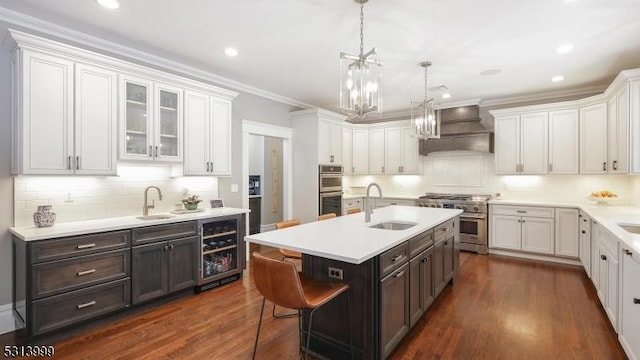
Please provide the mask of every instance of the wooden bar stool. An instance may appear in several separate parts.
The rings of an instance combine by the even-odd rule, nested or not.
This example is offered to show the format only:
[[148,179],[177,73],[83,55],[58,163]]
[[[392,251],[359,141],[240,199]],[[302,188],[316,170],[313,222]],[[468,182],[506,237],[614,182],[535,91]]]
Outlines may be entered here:
[[[349,351],[353,360],[353,350],[351,324],[351,308],[349,292],[349,285],[341,282],[328,282],[315,280],[299,273],[292,262],[269,258],[253,252],[251,262],[252,274],[255,286],[263,297],[260,316],[252,358],[255,359],[264,309],[265,301],[268,300],[284,308],[296,309],[299,315],[303,309],[311,309],[307,333],[305,351],[305,360],[308,355],[313,317],[316,310],[342,293],[346,292],[349,318]],[[298,321],[300,346],[302,346],[302,324],[300,315]]]
[[326,220],[328,219],[335,218],[337,216],[336,213],[328,213],[326,214],[325,214],[318,216],[318,221]]
[[347,215],[352,214],[358,213],[361,212],[361,209],[357,208],[352,208],[347,210]]
[[[302,260],[302,254],[296,251],[280,248],[279,251],[282,256],[282,260],[290,259],[297,260]],[[292,219],[276,223],[276,230],[299,225],[302,223],[299,219]],[[276,316],[275,311],[276,306],[275,302],[272,311],[272,317],[280,319],[293,317],[300,315],[296,313],[277,315]]]

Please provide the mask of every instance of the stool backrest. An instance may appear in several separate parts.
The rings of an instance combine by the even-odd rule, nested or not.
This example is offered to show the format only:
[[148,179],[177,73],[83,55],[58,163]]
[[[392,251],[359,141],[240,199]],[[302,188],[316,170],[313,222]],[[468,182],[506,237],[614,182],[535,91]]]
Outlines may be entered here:
[[251,266],[254,282],[257,289],[266,299],[281,307],[292,309],[301,309],[307,306],[298,272],[293,262],[274,259],[263,256],[256,252],[252,252],[252,257]]
[[276,223],[276,229],[281,229],[293,226],[300,225],[301,223],[302,222],[298,219],[290,219],[292,220],[288,220]]
[[318,221],[324,220],[332,218],[335,218],[337,216],[336,213],[328,213],[326,214],[325,214],[318,216]]

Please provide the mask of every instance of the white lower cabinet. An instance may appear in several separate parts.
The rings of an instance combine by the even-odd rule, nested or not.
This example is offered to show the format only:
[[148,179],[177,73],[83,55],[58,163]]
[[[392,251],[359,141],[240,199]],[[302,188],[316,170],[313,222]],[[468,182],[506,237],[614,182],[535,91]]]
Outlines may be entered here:
[[596,239],[596,246],[597,262],[593,264],[597,279],[595,282],[597,294],[614,330],[618,331],[618,293],[619,289],[618,284],[618,240],[605,229],[602,226],[598,225],[594,227]]
[[495,248],[511,250],[518,250],[543,254],[553,254],[554,250],[554,208],[549,208],[518,206],[492,205],[489,213],[492,213],[490,227],[490,247]]
[[579,234],[579,212],[577,209],[563,208],[558,208],[555,212],[555,247],[554,254],[558,256],[563,256],[576,258],[579,257]]
[[554,234],[554,220],[550,218],[542,218],[524,217],[521,219],[522,229],[522,250],[532,252],[546,254],[553,254]]
[[521,248],[521,218],[519,217],[500,215],[492,215],[491,220],[490,229],[492,230],[491,243],[491,247],[507,249],[520,250]]
[[591,252],[592,248],[591,227],[592,221],[590,217],[584,212],[580,210],[579,217],[579,248],[580,260],[585,270],[586,274],[590,277],[592,276],[592,272],[591,267],[592,261]]
[[640,253],[624,248],[621,260],[621,281],[622,287],[620,304],[621,304],[619,339],[630,360],[640,360],[640,276]]

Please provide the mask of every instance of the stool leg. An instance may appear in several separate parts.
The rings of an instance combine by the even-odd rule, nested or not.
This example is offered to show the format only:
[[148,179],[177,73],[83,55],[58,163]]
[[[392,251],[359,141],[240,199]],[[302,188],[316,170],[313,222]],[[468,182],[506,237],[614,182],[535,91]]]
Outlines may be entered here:
[[306,341],[305,354],[305,360],[307,360],[308,356],[309,347],[311,334],[311,330],[313,315],[315,311],[318,308],[314,308],[310,313],[308,329],[307,337]]
[[252,359],[255,359],[255,357],[257,349],[259,335],[261,327],[261,325],[264,309],[266,298],[263,297],[263,298],[260,315],[259,322],[257,330],[256,338],[255,340],[253,352]]
[[347,297],[348,307],[348,319],[349,323],[348,326],[350,345],[350,350],[351,360],[355,359],[354,358],[353,340],[352,327],[351,303],[350,296],[350,289],[347,289],[346,293]]
[[298,313],[293,313],[278,315],[275,314],[275,310],[276,306],[274,303],[272,311],[272,316],[277,319],[281,319],[295,317],[299,315]]

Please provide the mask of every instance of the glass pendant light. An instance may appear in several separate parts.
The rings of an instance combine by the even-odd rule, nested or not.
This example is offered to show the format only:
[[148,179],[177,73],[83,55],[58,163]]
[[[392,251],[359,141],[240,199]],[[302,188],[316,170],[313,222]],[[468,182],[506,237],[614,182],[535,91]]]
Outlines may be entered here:
[[440,117],[436,115],[433,98],[428,98],[427,91],[428,87],[427,84],[428,76],[427,78],[428,68],[431,64],[431,61],[425,61],[419,64],[425,69],[425,75],[424,79],[425,83],[425,93],[423,102],[412,103],[411,110],[411,118],[416,130],[416,135],[419,139],[440,138]]
[[364,54],[364,41],[363,28],[364,19],[363,10],[364,4],[369,0],[353,0],[360,5],[360,51],[359,55],[351,55],[344,53],[340,53],[340,109],[345,113],[349,115],[351,120],[362,120],[367,113],[382,113],[382,102],[380,89],[382,74],[381,68],[382,62],[377,60],[376,47]]

